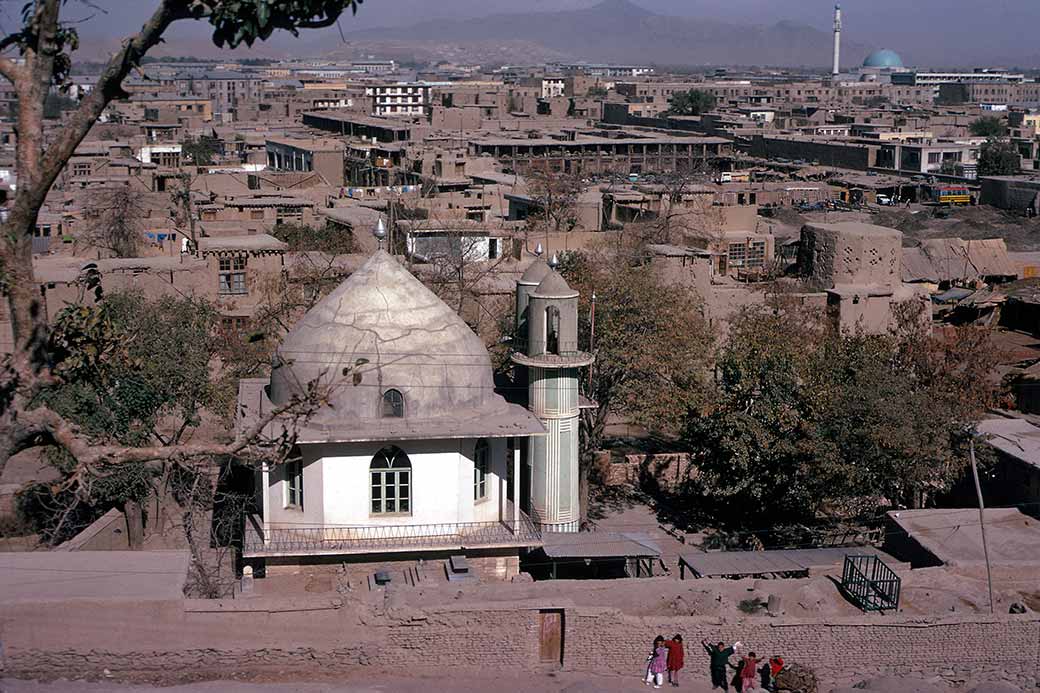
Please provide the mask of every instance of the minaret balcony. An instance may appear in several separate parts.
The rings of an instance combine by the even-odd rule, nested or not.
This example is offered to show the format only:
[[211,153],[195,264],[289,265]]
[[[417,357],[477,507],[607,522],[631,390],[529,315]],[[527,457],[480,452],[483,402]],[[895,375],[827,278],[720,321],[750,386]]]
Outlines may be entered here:
[[546,369],[577,368],[591,365],[595,360],[595,356],[591,353],[579,351],[565,352],[559,353],[546,353],[531,355],[515,352],[511,354],[511,360],[515,363],[523,366]]

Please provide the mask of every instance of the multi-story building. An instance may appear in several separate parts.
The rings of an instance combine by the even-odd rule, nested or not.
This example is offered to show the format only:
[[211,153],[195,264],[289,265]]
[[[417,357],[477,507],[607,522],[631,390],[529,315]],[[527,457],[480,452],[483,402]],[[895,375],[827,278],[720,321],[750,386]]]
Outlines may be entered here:
[[342,186],[344,182],[344,145],[340,142],[328,139],[311,139],[269,138],[266,143],[267,159],[268,167],[277,171],[310,172],[320,173],[330,185]]
[[366,86],[365,93],[372,101],[372,115],[381,116],[419,116],[424,117],[428,115],[431,101],[431,85],[426,83],[404,82]]

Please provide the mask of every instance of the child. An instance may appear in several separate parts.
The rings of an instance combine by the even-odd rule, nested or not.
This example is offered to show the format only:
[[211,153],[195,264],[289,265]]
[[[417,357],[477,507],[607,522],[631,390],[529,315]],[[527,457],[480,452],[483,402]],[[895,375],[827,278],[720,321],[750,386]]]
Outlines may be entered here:
[[663,682],[663,675],[667,668],[668,649],[664,646],[665,641],[662,635],[654,639],[653,649],[648,659],[648,666],[646,678],[644,682],[647,686],[653,683],[655,689],[660,689]]
[[668,652],[667,659],[668,680],[671,685],[677,687],[679,684],[679,671],[684,667],[684,657],[683,640],[681,634],[676,634],[672,639],[664,643]]
[[758,667],[762,660],[761,658],[757,658],[755,652],[751,651],[748,655],[743,658],[740,672],[741,682],[740,690],[744,693],[755,690],[757,686],[756,678],[758,671]]

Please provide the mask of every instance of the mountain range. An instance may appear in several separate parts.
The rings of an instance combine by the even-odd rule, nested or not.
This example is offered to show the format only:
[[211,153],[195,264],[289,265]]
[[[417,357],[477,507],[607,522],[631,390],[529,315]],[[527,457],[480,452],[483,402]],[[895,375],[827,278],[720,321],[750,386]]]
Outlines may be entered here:
[[[762,65],[827,67],[831,62],[832,34],[804,24],[783,21],[768,25],[751,25],[657,14],[626,0],[605,0],[590,8],[556,11],[498,14],[483,17],[428,20],[407,26],[376,28],[346,33],[347,42],[391,41],[446,42],[464,45],[468,42],[507,41],[525,41],[577,60],[664,65]],[[842,49],[857,57],[869,52],[868,47],[846,41]]]

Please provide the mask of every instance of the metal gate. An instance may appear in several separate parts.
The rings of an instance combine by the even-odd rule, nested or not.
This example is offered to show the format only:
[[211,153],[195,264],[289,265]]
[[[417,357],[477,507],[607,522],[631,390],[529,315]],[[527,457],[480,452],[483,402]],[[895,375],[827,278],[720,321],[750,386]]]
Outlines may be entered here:
[[856,605],[864,611],[898,610],[901,582],[897,574],[875,555],[846,555],[843,568],[842,587],[845,592]]

